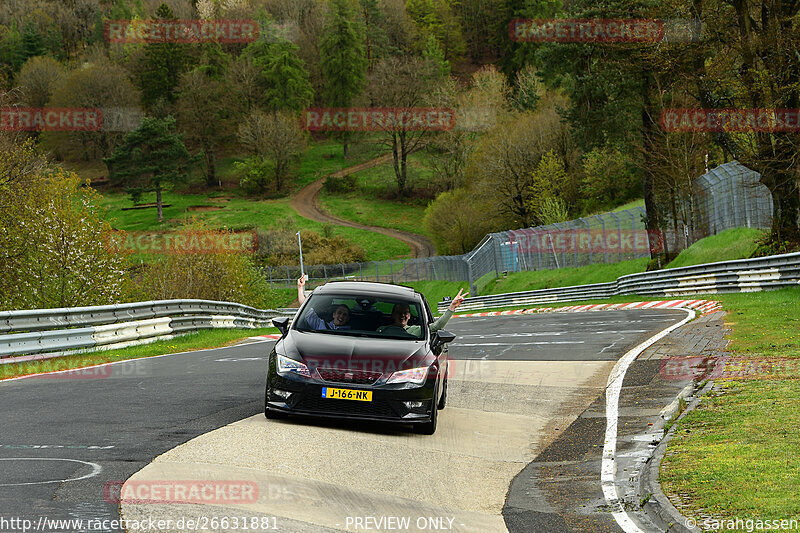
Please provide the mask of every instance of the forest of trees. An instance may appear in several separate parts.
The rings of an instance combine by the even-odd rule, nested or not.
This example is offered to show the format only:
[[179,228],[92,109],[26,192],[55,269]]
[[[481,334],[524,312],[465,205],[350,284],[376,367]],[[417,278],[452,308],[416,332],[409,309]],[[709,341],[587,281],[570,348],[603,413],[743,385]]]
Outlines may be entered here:
[[[456,110],[456,127],[448,131],[412,131],[397,127],[380,133],[393,154],[398,200],[412,193],[407,170],[408,155],[421,149],[429,152],[435,180],[424,222],[440,253],[462,253],[472,248],[487,232],[562,221],[644,197],[650,229],[667,226],[691,195],[691,181],[709,167],[734,159],[760,172],[775,201],[772,243],[799,242],[798,132],[669,132],[659,126],[661,110],[672,108],[798,108],[800,63],[797,2],[723,0],[630,1],[414,0],[5,0],[0,15],[0,92],[3,107],[130,109],[146,117],[137,131],[4,132],[0,163],[15,169],[0,186],[0,206],[36,200],[15,188],[32,176],[49,176],[41,187],[55,186],[52,171],[60,162],[105,162],[112,186],[135,195],[180,186],[191,166],[202,175],[201,188],[221,188],[217,162],[223,155],[244,154],[237,166],[242,191],[253,196],[288,194],[298,160],[312,138],[301,126],[302,111],[310,107],[438,107]],[[553,17],[580,19],[647,19],[700,21],[692,38],[642,42],[523,42],[510,38],[509,22],[514,19],[542,19]],[[105,24],[115,20],[217,19],[257,20],[260,35],[254,42],[116,43],[106,39]],[[328,134],[343,141],[345,155],[359,136],[341,132]],[[65,190],[81,189],[67,172],[63,177]],[[23,239],[4,224],[5,239]],[[0,271],[12,268],[7,257]]]

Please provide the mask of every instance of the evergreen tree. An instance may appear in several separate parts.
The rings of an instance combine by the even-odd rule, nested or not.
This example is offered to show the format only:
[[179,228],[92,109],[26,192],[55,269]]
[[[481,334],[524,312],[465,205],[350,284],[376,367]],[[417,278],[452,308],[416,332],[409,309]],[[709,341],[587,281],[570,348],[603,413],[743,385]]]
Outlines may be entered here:
[[[188,60],[184,45],[179,43],[148,43],[144,50],[144,64],[140,74],[140,87],[142,91],[142,102],[147,107],[152,107],[159,99],[171,104],[175,102],[177,96],[175,90],[181,76],[188,66]],[[174,20],[175,16],[169,6],[162,3],[156,11],[156,18],[163,20]]]
[[128,134],[123,142],[110,157],[102,159],[109,169],[109,177],[112,184],[123,187],[134,197],[148,191],[156,191],[158,221],[163,222],[162,190],[184,179],[186,168],[197,160],[191,156],[183,143],[182,138],[175,130],[175,119],[171,117],[163,119],[145,117],[139,128]]
[[23,29],[19,60],[23,64],[28,58],[44,55],[45,49],[42,35],[39,32],[31,22],[25,24]]
[[[353,100],[363,91],[368,63],[365,52],[363,27],[356,20],[355,7],[351,0],[332,0],[331,5],[332,10],[331,17],[326,26],[320,47],[320,64],[325,80],[324,99],[330,107],[346,107],[351,105]],[[344,155],[347,158],[348,144],[348,132],[342,132]]]
[[299,111],[308,106],[313,97],[313,91],[305,64],[298,54],[299,47],[289,42],[268,43],[261,41],[257,41],[248,46],[249,51],[253,54],[253,63],[261,69],[265,86],[264,97],[265,104],[268,109],[273,111],[283,109]]
[[450,73],[450,62],[445,59],[445,55],[440,46],[438,41],[434,35],[429,35],[426,45],[423,51],[423,58],[435,64],[442,77],[447,77]]
[[389,38],[384,27],[386,23],[386,16],[381,10],[378,0],[359,0],[361,18],[365,31],[365,50],[368,66],[368,71],[371,72],[376,62],[388,54],[397,53],[389,43]]

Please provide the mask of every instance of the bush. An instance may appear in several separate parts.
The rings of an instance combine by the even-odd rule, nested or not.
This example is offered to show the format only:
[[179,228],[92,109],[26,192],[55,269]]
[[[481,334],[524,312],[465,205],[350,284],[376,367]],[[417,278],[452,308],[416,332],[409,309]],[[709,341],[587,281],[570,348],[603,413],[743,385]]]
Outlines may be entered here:
[[255,195],[259,195],[264,193],[274,185],[274,164],[270,161],[260,156],[253,156],[242,162],[235,162],[233,165],[241,187],[248,194]]
[[[358,262],[367,261],[366,252],[359,246],[352,243],[342,236],[333,236],[332,232],[323,227],[323,231],[331,236],[323,236],[318,233],[306,230],[301,231],[304,260],[304,264],[333,264]],[[259,234],[258,264],[274,266],[294,266],[300,263],[298,243],[293,221],[291,219],[284,221],[279,221],[276,228]]]
[[345,193],[353,191],[356,186],[356,179],[354,174],[350,174],[342,177],[328,177],[322,185],[326,192],[335,193]]
[[459,188],[452,191],[441,193],[426,209],[423,222],[427,232],[431,237],[436,247],[438,253],[445,255],[452,254],[462,254],[471,250],[488,232],[492,231],[492,221],[487,219],[486,214],[491,212],[490,208],[486,206],[468,190],[463,188]]
[[[194,298],[235,302],[260,308],[266,307],[272,298],[268,282],[248,255],[240,253],[208,253],[189,252],[166,255],[154,263],[142,266],[136,276],[137,293],[135,299],[153,300]],[[205,233],[225,233],[223,232],[210,232],[204,229]]]
[[24,180],[0,188],[0,239],[0,309],[25,309],[101,305],[117,303],[125,299],[128,290],[125,270],[126,256],[115,252],[109,244],[113,228],[104,219],[99,194],[76,175],[59,170],[50,175],[28,174]]

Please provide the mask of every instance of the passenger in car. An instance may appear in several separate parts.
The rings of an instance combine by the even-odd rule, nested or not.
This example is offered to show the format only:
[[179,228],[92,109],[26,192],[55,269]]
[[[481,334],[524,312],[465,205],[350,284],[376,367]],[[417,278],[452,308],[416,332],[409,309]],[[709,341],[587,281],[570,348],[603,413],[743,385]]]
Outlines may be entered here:
[[[350,310],[348,306],[341,304],[335,309],[331,321],[326,321],[319,317],[313,308],[310,308],[305,320],[309,327],[318,330],[324,329],[339,330],[352,328],[349,324],[350,316]],[[298,299],[301,305],[305,301],[306,297],[304,287],[306,281],[305,275],[297,280],[298,294]]]
[[[395,304],[391,315],[393,323],[388,326],[383,326],[377,329],[379,333],[387,328],[394,327],[401,327],[408,333],[416,337],[421,337],[422,330],[420,325],[408,325],[411,315],[409,305],[405,304]],[[463,303],[464,299],[469,293],[462,294],[461,288],[458,294],[451,302],[448,308],[443,315],[430,324],[430,330],[432,333],[444,328],[456,309]]]
[[318,330],[324,329],[337,330],[350,329],[351,327],[348,323],[350,319],[350,308],[343,304],[338,306],[337,306],[333,314],[332,320],[327,322],[318,316],[314,309],[310,308],[305,318],[305,320],[309,327]]

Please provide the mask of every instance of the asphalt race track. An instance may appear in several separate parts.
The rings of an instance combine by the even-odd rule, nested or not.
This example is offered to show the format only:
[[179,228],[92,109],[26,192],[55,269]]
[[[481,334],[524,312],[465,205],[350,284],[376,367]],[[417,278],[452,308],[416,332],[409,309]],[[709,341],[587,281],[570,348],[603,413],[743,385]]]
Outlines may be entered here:
[[[265,359],[273,341],[126,362],[79,374],[59,374],[0,382],[3,405],[0,439],[0,532],[22,532],[23,520],[31,520],[29,530],[52,531],[123,531],[114,527],[57,527],[41,519],[119,520],[121,507],[107,495],[114,482],[133,480],[250,480],[259,486],[259,501],[248,505],[122,504],[124,519],[177,518],[179,514],[239,516],[243,519],[275,517],[263,531],[402,530],[379,518],[386,517],[437,518],[405,530],[502,531],[527,530],[504,521],[503,509],[512,479],[602,394],[613,363],[627,350],[686,316],[681,310],[632,310],[453,319],[446,328],[459,336],[449,350],[455,366],[449,382],[447,408],[440,413],[438,433],[427,438],[393,426],[364,428],[354,423],[266,420],[263,415]],[[214,530],[241,531],[231,525]]]

